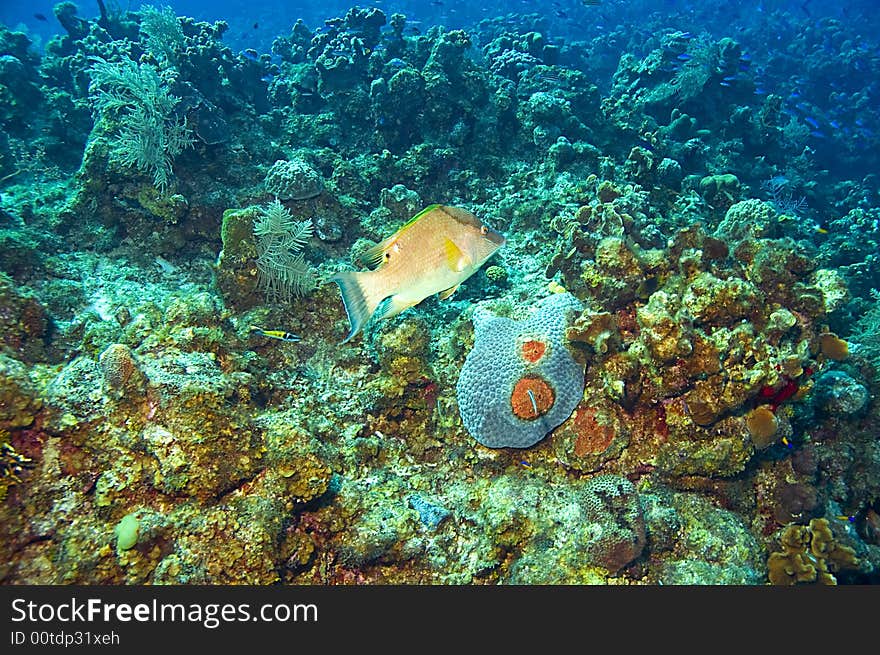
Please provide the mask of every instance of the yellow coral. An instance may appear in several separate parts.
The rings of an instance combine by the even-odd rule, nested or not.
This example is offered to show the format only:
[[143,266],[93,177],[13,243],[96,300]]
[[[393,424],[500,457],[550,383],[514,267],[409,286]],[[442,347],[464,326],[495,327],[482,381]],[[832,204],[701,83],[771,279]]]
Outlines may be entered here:
[[21,482],[19,475],[24,469],[29,467],[31,459],[19,454],[9,443],[5,441],[4,437],[8,436],[5,431],[0,431],[0,439],[3,443],[0,447],[0,501],[5,500],[6,495],[10,487]]
[[784,530],[780,538],[783,551],[772,553],[768,560],[768,579],[772,585],[792,585],[804,582],[834,585],[838,582],[833,574],[843,569],[854,569],[858,567],[859,562],[852,548],[839,544],[834,537],[827,519],[811,519],[809,526],[791,525]]

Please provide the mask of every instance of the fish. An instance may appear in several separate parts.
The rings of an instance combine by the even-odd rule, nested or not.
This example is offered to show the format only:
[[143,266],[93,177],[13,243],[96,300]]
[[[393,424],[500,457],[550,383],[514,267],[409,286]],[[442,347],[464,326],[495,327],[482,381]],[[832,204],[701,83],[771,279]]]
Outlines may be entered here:
[[40,13],[34,13],[33,15],[35,19],[36,19],[43,22],[47,22],[47,18],[44,14]]
[[281,330],[265,330],[256,326],[250,326],[250,334],[279,340],[287,342],[297,342],[301,341],[301,337],[289,332]]
[[394,316],[436,293],[442,301],[447,299],[505,243],[504,236],[488,227],[478,217],[463,209],[434,203],[421,211],[396,232],[363,253],[358,259],[372,270],[339,272],[329,279],[339,285],[345,310],[350,323],[350,331],[340,345],[348,342],[359,333],[371,318],[378,320]]

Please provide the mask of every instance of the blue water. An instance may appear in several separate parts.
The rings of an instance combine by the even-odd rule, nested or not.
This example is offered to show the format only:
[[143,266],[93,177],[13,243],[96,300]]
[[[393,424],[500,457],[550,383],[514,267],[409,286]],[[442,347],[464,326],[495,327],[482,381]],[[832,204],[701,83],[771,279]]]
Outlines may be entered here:
[[[352,6],[377,6],[389,15],[399,12],[428,24],[438,23],[451,28],[465,28],[484,18],[512,13],[538,13],[545,17],[557,36],[588,39],[622,25],[638,35],[641,25],[653,24],[658,17],[668,26],[684,30],[705,30],[716,36],[733,36],[766,23],[771,16],[781,16],[788,26],[787,31],[774,22],[772,40],[764,46],[771,50],[774,41],[783,44],[791,39],[804,22],[832,18],[839,21],[844,29],[866,35],[877,34],[878,14],[873,0],[847,0],[843,2],[820,2],[812,0],[755,0],[692,2],[676,0],[605,0],[594,6],[583,5],[579,0],[512,0],[508,1],[486,0],[477,3],[464,0],[412,0],[353,3],[342,0],[326,0],[322,2],[281,2],[269,0],[201,2],[197,0],[147,3],[108,0],[105,6],[136,10],[142,5],[170,6],[179,14],[206,21],[225,20],[230,24],[230,40],[268,47],[274,36],[285,33],[296,19],[301,18],[311,27],[318,27],[325,19],[341,15]],[[45,41],[61,28],[51,14],[56,2],[8,0],[0,4],[0,21],[10,27],[22,26]],[[97,2],[77,2],[82,17],[98,16]],[[38,20],[34,14],[42,14],[48,21]]]

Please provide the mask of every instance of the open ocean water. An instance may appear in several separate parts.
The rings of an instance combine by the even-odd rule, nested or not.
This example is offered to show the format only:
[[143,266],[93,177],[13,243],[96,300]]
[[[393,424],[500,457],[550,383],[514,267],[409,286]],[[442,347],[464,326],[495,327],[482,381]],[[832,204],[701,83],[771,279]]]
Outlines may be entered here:
[[757,585],[876,584],[880,578],[880,18],[872,1],[451,0],[351,2],[7,2],[0,9],[0,578],[4,585]]

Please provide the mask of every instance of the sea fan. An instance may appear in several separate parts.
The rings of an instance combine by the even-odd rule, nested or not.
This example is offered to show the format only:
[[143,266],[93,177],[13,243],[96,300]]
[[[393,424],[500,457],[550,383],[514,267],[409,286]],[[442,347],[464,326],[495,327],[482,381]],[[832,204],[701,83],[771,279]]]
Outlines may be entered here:
[[174,77],[172,70],[161,72],[147,63],[139,64],[129,59],[111,62],[94,56],[88,72],[90,77],[89,96],[95,116],[108,119],[108,124],[119,125],[107,135],[111,157],[122,165],[152,175],[155,188],[164,193],[172,180],[172,164],[174,157],[193,144],[193,138],[185,120],[176,116],[174,110],[180,99],[170,93],[169,83]]
[[276,199],[264,207],[254,222],[254,233],[257,238],[256,246],[258,254],[257,263],[260,287],[265,291],[268,301],[290,300],[294,296],[301,296],[311,291],[316,285],[314,273],[299,252],[313,233],[313,225],[311,219],[300,221],[295,220],[288,210]]

